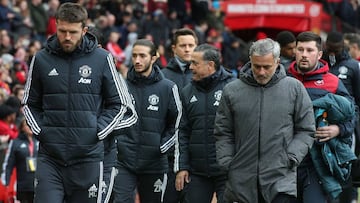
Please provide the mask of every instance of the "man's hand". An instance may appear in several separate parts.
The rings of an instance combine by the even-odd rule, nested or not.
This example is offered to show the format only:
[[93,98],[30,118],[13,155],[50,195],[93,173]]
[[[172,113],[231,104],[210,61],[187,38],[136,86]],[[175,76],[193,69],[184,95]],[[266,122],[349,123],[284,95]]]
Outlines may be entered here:
[[338,126],[336,125],[331,125],[327,126],[319,127],[316,129],[315,136],[319,141],[320,142],[325,142],[339,135],[340,131]]
[[180,191],[184,189],[185,182],[188,183],[190,182],[189,175],[188,171],[184,170],[183,171],[179,171],[176,176],[175,186],[177,191]]

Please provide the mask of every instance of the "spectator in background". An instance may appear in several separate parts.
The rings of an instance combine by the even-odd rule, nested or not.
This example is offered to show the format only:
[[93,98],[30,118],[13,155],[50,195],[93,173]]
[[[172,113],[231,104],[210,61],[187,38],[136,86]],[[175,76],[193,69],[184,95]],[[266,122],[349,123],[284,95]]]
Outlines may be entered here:
[[223,65],[229,70],[230,70],[235,77],[238,77],[239,70],[244,64],[245,63],[241,60],[243,59],[242,48],[240,45],[240,40],[234,36],[232,36],[229,41],[229,46],[224,46],[223,53]]
[[16,84],[12,89],[12,91],[13,95],[19,99],[19,101],[22,101],[24,94],[24,86],[19,84]]
[[[191,0],[190,3],[192,12],[190,13],[192,14],[191,16],[196,25],[197,24],[201,25],[203,21],[204,22],[208,20],[208,15],[210,14],[210,10],[209,9],[211,5],[208,4],[212,2],[208,0]],[[203,43],[199,37],[199,44]]]
[[136,41],[138,38],[138,34],[136,32],[132,32],[128,34],[128,43],[125,48],[124,50],[125,58],[124,65],[128,68],[132,66],[132,59],[131,61],[132,55],[132,49],[133,45]]
[[178,18],[180,21],[180,26],[179,28],[183,27],[183,21],[185,13],[187,8],[186,4],[189,2],[185,0],[185,1],[172,0],[168,0],[168,9],[171,14],[172,11],[176,11]]
[[149,34],[153,36],[153,41],[157,47],[160,44],[167,44],[168,42],[169,32],[170,32],[168,27],[167,24],[167,20],[162,10],[157,9],[157,10],[153,12],[153,14],[150,26],[151,26],[151,29],[145,34]]
[[27,54],[25,48],[21,47],[19,47],[14,55],[14,59],[13,66],[10,72],[11,72],[13,83],[12,82],[12,87],[17,84],[21,84],[24,85],[26,81],[26,77],[28,70],[28,66],[26,62],[27,61],[26,57]]
[[360,34],[356,33],[345,33],[344,36],[344,43],[346,47],[346,48],[349,52],[350,56],[354,59],[360,62]]
[[[11,93],[11,88],[9,84],[9,77],[10,79],[9,71],[6,67],[2,66],[0,66],[0,89],[2,93],[3,97],[3,100],[5,100],[9,97],[12,92]],[[2,103],[1,101],[0,104]]]
[[[122,16],[122,22],[118,27],[118,31],[121,35],[119,42],[118,42],[121,48],[125,48],[127,44],[127,35],[131,32],[136,32],[140,34],[143,35],[143,33],[149,33],[147,32],[142,32],[142,28],[141,26],[139,32],[137,32],[138,26],[133,19],[132,13],[125,11]],[[150,26],[152,25],[148,23],[150,22],[146,22],[145,24],[141,24],[143,23],[143,18],[140,23],[141,25],[142,26]],[[149,14],[148,14],[148,15],[152,16]]]
[[34,197],[34,174],[36,170],[36,162],[38,147],[38,142],[33,135],[31,130],[24,119],[20,122],[19,130],[20,132],[18,138],[10,141],[8,151],[7,149],[6,158],[3,164],[4,171],[1,176],[3,185],[9,186],[10,182],[10,179],[14,169],[16,168],[16,178],[17,182],[16,187],[16,199],[23,203],[33,203]]
[[14,49],[14,44],[12,43],[12,39],[9,34],[9,31],[5,30],[6,29],[1,29],[0,32],[0,55],[9,53],[13,53]]
[[4,103],[0,104],[0,134],[1,136],[5,136],[8,135],[10,140],[16,139],[18,135],[18,129],[16,125],[16,115],[18,111],[18,109],[14,108],[10,105],[5,102],[7,101],[6,99]]
[[197,25],[196,23],[194,27],[194,32],[196,33],[198,40],[198,44],[201,44],[206,43],[207,35],[208,28],[209,26],[207,21],[203,20],[204,21],[200,21]]
[[179,18],[178,19],[178,14],[176,10],[170,10],[167,16],[167,25],[169,33],[169,39],[171,39],[173,38],[173,34],[177,31],[176,30],[181,28],[181,22]]
[[164,45],[160,44],[157,48],[158,58],[156,61],[156,63],[161,69],[166,68],[168,62],[167,62],[168,60],[166,55],[165,54],[165,49]]
[[168,11],[168,0],[148,0],[147,3],[147,12],[152,13],[159,9],[163,12],[161,13],[167,13]]
[[16,17],[16,15],[14,11],[8,6],[9,2],[9,0],[0,0],[0,27],[1,31],[3,29],[7,31],[7,32],[11,32],[12,22]]
[[207,39],[206,37],[206,43],[210,44],[217,48],[217,49],[221,51],[223,47],[222,48],[223,41],[222,34],[221,36],[220,30],[219,30],[212,28],[208,31]]
[[12,94],[4,103],[5,104],[16,110],[16,113],[15,122],[14,122],[16,126],[19,126],[21,122],[22,121],[24,116],[23,114],[23,110],[21,104],[21,100],[19,100],[19,98]]
[[281,51],[280,52],[280,63],[284,66],[287,71],[289,67],[289,66],[295,59],[295,58],[296,39],[293,33],[289,31],[281,31],[283,32],[279,32],[276,37],[276,41],[280,44]]
[[27,0],[23,0],[16,2],[16,4],[14,6],[14,10],[17,14],[16,23],[13,24],[13,31],[16,39],[23,38],[21,37],[25,37],[28,39],[32,36],[33,24],[31,18],[29,6],[29,4]]
[[34,38],[40,41],[42,44],[46,42],[47,37],[46,34],[48,22],[48,15],[46,11],[43,3],[42,0],[31,0],[28,2],[30,2],[29,6],[31,19],[33,24],[34,33]]
[[121,36],[116,30],[112,30],[110,33],[108,40],[108,41],[105,48],[112,54],[116,61],[116,66],[119,71],[124,75],[126,67],[124,67],[125,55],[124,51],[123,50],[119,45],[118,43],[117,43]]
[[49,0],[48,3],[48,11],[47,9],[48,21],[47,25],[46,34],[47,38],[56,33],[56,20],[55,15],[56,11],[58,8],[60,4],[59,0]]
[[27,61],[26,61],[28,66],[30,66],[31,62],[32,59],[36,52],[40,50],[42,47],[42,45],[40,41],[38,40],[33,40],[31,41],[30,41],[27,52],[28,56],[27,57]]
[[5,154],[7,150],[7,144],[6,140],[13,140],[17,138],[19,133],[18,129],[16,125],[16,115],[18,111],[18,110],[7,104],[6,103],[7,99],[4,103],[0,104],[0,133],[2,144],[1,143],[0,160],[0,166],[2,166],[5,156]]
[[296,196],[296,168],[308,152],[313,143],[313,136],[315,131],[313,110],[311,101],[304,87],[299,81],[286,76],[285,70],[280,63],[280,45],[271,39],[267,38],[253,43],[249,50],[250,60],[241,70],[240,79],[231,82],[224,87],[222,95],[215,119],[214,135],[216,139],[216,154],[217,160],[222,169],[227,171],[228,177],[224,194],[224,202],[275,203],[291,202]]

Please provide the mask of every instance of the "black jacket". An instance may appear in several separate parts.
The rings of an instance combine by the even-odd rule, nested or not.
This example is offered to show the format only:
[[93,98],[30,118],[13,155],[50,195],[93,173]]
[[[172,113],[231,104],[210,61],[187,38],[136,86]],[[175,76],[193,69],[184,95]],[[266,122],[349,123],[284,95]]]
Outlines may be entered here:
[[341,56],[341,57],[340,61],[338,61],[332,66],[331,67],[327,58],[324,59],[328,62],[330,72],[337,76],[343,83],[350,94],[350,95],[354,97],[356,105],[360,107],[360,69],[359,62],[351,58],[349,54],[345,51],[344,51]]
[[166,68],[162,69],[162,71],[165,77],[166,78],[172,81],[178,86],[179,90],[180,90],[184,87],[191,82],[192,74],[191,70],[189,69],[189,65],[186,65],[186,67],[185,71],[182,70],[177,62],[175,58],[171,58]]
[[128,73],[127,80],[130,93],[133,95],[135,102],[135,108],[138,114],[138,122],[132,127],[120,130],[121,133],[117,136],[118,160],[121,165],[130,170],[136,173],[156,174],[168,172],[168,162],[166,154],[167,150],[173,146],[178,132],[178,123],[179,125],[182,110],[177,87],[172,81],[165,79],[158,66],[153,66],[153,69],[149,77],[144,77],[134,71],[133,66]]
[[[34,137],[32,138],[33,142],[33,153],[30,157],[29,145],[29,141],[27,137],[24,133],[20,133],[17,139],[10,141],[9,147],[7,151],[6,158],[3,164],[4,171],[1,176],[3,185],[9,185],[13,169],[16,168],[17,178],[16,176],[17,182],[17,191],[22,192],[29,191],[34,193],[34,177],[35,171],[29,170],[28,159],[30,158],[34,158],[36,159],[37,155],[38,145],[38,141]],[[33,161],[34,164],[36,164],[36,160]]]
[[183,106],[183,115],[180,123],[178,139],[175,146],[175,160],[174,171],[187,170],[194,174],[206,176],[214,176],[226,173],[221,171],[216,161],[216,157],[215,138],[213,134],[216,111],[220,101],[223,87],[229,82],[235,79],[231,73],[227,72],[224,68],[220,68],[219,70],[210,76],[200,81],[192,81],[192,83],[184,87],[181,93],[181,99]]
[[111,54],[103,49],[97,47],[97,42],[94,36],[87,34],[82,39],[81,44],[70,54],[63,52],[55,35],[48,39],[46,47],[38,52],[33,58],[30,66],[23,103],[25,116],[30,127],[40,142],[39,157],[43,154],[51,157],[60,164],[69,165],[80,162],[99,161],[103,159],[103,144],[99,141],[105,138],[118,124],[127,110],[126,104],[131,100],[125,82],[122,82],[116,69]]

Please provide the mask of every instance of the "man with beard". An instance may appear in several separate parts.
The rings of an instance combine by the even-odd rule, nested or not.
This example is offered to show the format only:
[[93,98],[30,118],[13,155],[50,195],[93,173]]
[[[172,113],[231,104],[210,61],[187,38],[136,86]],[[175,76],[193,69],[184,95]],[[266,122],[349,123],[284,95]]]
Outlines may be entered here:
[[[311,99],[314,100],[321,98],[330,93],[343,96],[353,102],[352,98],[342,82],[337,76],[329,72],[329,66],[327,62],[321,59],[323,54],[321,37],[313,32],[301,32],[296,39],[296,52],[295,56],[296,60],[289,66],[288,74],[296,78],[303,83]],[[331,192],[325,186],[325,181],[319,180],[324,177],[324,174],[320,174],[315,165],[319,165],[323,160],[315,159],[314,158],[313,154],[308,153],[297,169],[297,185],[298,193],[297,197],[299,202],[316,203],[323,203],[327,202],[327,197],[339,195],[335,189],[339,184],[340,180],[336,179],[327,182],[333,183]],[[339,138],[344,140],[350,138],[353,132],[355,119],[351,120],[348,120],[341,123],[331,123],[327,126],[317,126],[315,134],[316,141],[313,147],[316,150],[320,149],[323,144],[332,139]]]
[[154,64],[157,58],[156,47],[150,40],[140,39],[134,43],[132,51],[132,65],[127,74],[127,82],[130,92],[134,98],[136,111],[139,117],[138,122],[133,126],[129,128],[121,130],[116,138],[117,142],[117,168],[118,172],[115,181],[113,193],[115,203],[134,203],[134,191],[136,187],[140,196],[141,202],[158,203],[163,202],[164,195],[167,183],[168,162],[167,151],[173,146],[178,133],[178,127],[182,113],[182,109],[177,86],[175,83],[165,78],[158,66]]
[[97,40],[93,35],[87,34],[86,22],[88,17],[86,9],[79,4],[73,3],[64,3],[58,9],[56,15],[57,33],[48,39],[46,47],[40,51],[32,58],[23,101],[25,117],[32,131],[40,143],[37,162],[37,169],[35,175],[35,202],[69,203],[82,202],[87,203],[100,202],[102,198],[102,180],[104,149],[103,140],[120,124],[128,109],[134,108],[125,82],[117,72],[111,54],[104,50],[98,48]]

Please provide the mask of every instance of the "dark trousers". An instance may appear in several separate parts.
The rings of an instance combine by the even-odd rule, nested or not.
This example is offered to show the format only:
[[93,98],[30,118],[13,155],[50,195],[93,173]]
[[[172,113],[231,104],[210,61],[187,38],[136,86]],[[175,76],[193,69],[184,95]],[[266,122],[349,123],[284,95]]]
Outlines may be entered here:
[[320,184],[320,182],[317,174],[313,165],[309,165],[305,167],[298,167],[297,172],[297,185],[298,195],[297,200],[293,202],[295,203],[326,203],[327,199],[326,195]]
[[225,186],[225,184],[227,177],[226,175],[210,177],[203,176],[191,174],[190,177],[190,181],[186,186],[185,190],[184,203],[193,203],[197,202],[206,203],[211,203],[213,196],[214,192],[216,192],[217,199],[217,203],[223,203],[223,197]]
[[110,202],[110,198],[112,191],[115,179],[115,175],[116,171],[115,168],[117,157],[117,150],[116,146],[115,141],[112,136],[106,139],[109,139],[105,141],[104,142],[104,164],[103,181],[104,179],[103,188],[104,193],[102,196],[102,202],[106,203]]
[[47,202],[52,203],[77,203],[81,202],[88,203],[95,203],[101,201],[102,192],[101,184],[99,187],[99,182],[102,182],[103,164],[102,162],[90,162],[82,163],[66,166],[61,165],[55,162],[49,157],[45,155],[42,155],[37,157],[37,169],[35,173],[35,203],[43,203]]
[[26,191],[17,191],[16,196],[17,196],[17,200],[18,200],[22,203],[33,203],[34,201],[34,192]]
[[169,170],[167,176],[168,174],[168,181],[164,198],[164,203],[183,203],[183,199],[185,194],[185,191],[177,191],[175,187],[176,174],[173,171],[174,161],[174,157],[171,155],[169,155]]
[[[293,196],[286,194],[279,193],[271,202],[272,203],[292,203],[296,198]],[[267,203],[262,196],[263,195],[259,195],[259,203]]]
[[118,172],[115,178],[115,182],[113,192],[113,203],[134,203],[134,196],[135,198],[134,192],[136,188],[140,197],[140,201],[146,203],[160,203],[164,202],[163,200],[167,182],[167,174],[136,174],[118,164],[117,165],[117,170]]

